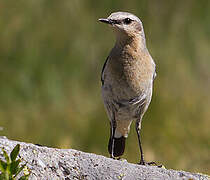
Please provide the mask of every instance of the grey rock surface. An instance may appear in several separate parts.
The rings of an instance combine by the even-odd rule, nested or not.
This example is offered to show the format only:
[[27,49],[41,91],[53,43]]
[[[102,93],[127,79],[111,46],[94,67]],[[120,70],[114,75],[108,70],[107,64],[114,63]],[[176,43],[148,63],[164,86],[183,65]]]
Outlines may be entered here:
[[[23,163],[27,162],[27,166],[30,170],[31,174],[29,179],[33,180],[40,179],[49,180],[56,179],[75,180],[73,179],[96,180],[137,180],[166,180],[170,179],[177,180],[206,180],[210,178],[206,175],[198,174],[181,171],[169,170],[162,168],[155,167],[151,166],[143,166],[129,163],[125,161],[120,161],[111,159],[103,156],[90,153],[87,153],[71,149],[58,149],[54,148],[42,147],[29,143],[21,142],[10,140],[5,137],[0,137],[0,148],[4,148],[9,154],[16,144],[20,144],[21,148],[19,158],[22,158]],[[0,159],[3,159],[3,154],[0,150]]]

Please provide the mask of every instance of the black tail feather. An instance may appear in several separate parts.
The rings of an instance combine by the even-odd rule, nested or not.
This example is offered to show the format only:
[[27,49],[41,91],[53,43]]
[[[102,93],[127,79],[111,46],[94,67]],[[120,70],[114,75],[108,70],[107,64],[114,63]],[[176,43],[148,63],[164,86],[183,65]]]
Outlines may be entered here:
[[108,150],[110,154],[111,156],[112,154],[112,143],[113,145],[113,155],[114,157],[118,157],[122,155],[123,155],[125,148],[125,142],[126,138],[122,136],[123,137],[117,138],[113,138],[113,139],[111,138],[109,139]]

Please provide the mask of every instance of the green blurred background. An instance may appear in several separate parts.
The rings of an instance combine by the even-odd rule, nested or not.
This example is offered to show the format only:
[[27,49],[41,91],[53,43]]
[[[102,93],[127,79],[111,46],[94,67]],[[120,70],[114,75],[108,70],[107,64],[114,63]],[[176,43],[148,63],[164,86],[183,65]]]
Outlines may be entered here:
[[[114,35],[108,26],[98,23],[97,18],[106,17],[112,12],[121,10],[131,12],[140,17],[144,24],[145,33],[147,38],[147,46],[157,65],[157,71],[158,75],[155,81],[153,99],[149,109],[143,119],[143,146],[147,160],[160,162],[168,168],[181,169],[196,172],[210,173],[210,61],[210,1],[196,0],[175,1],[171,0],[136,0],[132,1],[114,0],[101,1],[95,0],[2,0],[0,4],[0,126],[4,128],[0,135],[5,135],[9,138],[17,140],[41,144],[53,147],[66,148],[74,148],[82,151],[91,152],[108,156],[107,147],[109,135],[109,122],[103,106],[100,91],[100,73],[104,62],[115,41]],[[139,161],[139,152],[136,134],[132,125],[124,157],[135,163]]]

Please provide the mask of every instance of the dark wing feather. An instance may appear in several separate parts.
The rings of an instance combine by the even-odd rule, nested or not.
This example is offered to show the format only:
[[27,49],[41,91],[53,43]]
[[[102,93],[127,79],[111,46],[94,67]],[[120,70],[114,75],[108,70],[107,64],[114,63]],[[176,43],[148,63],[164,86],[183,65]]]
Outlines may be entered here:
[[106,65],[109,58],[109,56],[107,57],[102,69],[101,74],[101,78],[102,86],[104,84],[103,73]]

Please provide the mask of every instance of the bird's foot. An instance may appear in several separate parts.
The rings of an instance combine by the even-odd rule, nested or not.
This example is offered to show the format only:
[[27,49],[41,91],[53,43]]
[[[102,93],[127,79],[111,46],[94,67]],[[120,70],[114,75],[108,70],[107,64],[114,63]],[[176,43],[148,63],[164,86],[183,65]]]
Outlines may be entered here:
[[114,159],[115,160],[124,161],[122,162],[127,162],[127,160],[123,158],[119,157],[110,156],[110,158]]
[[119,157],[115,157],[112,155],[110,155],[110,158],[115,160],[119,160],[121,158]]
[[123,162],[127,162],[127,160],[123,158],[119,157],[116,159]]
[[142,160],[137,164],[142,165],[148,166],[146,165],[151,166],[156,166],[160,168],[161,168],[165,167],[163,165],[159,165],[155,162],[146,162],[143,160]]

